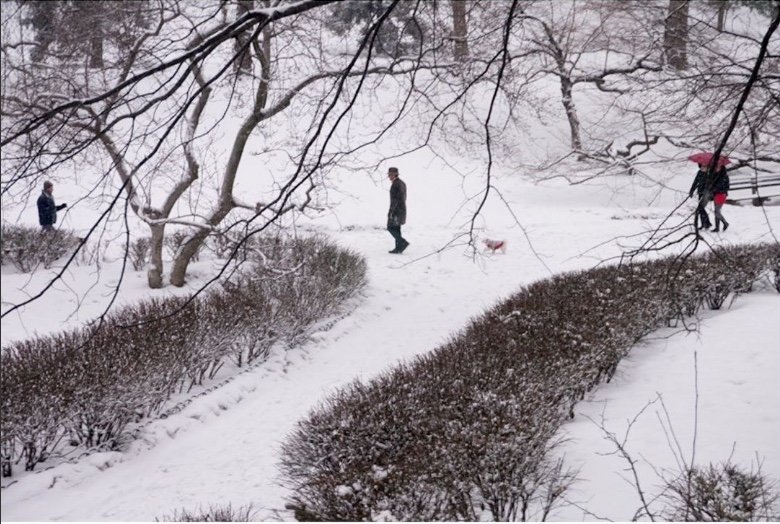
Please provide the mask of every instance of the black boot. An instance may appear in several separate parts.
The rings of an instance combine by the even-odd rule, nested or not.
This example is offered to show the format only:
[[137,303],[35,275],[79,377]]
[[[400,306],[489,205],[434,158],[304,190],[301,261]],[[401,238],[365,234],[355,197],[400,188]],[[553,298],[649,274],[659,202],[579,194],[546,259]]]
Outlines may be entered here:
[[723,221],[723,225],[724,223],[723,230],[724,232],[728,229],[729,225],[729,223],[724,220]]
[[715,222],[715,227],[713,230],[713,232],[719,232],[720,230],[720,219],[716,217]]

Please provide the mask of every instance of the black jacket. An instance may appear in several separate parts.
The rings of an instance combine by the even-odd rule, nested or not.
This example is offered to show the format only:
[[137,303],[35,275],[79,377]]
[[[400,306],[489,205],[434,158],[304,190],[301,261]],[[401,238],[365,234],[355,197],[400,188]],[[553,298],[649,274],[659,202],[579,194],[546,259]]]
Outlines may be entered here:
[[722,167],[715,175],[715,178],[713,184],[713,193],[727,193],[730,186],[729,177],[726,169]]
[[400,178],[396,178],[392,183],[390,189],[390,207],[388,213],[388,226],[399,226],[405,224],[406,220],[406,185]]
[[52,196],[43,190],[37,201],[37,206],[39,218],[39,224],[42,226],[48,226],[56,223],[56,212],[64,208],[65,204],[57,206]]
[[689,197],[692,197],[695,190],[700,198],[702,197],[705,191],[706,185],[706,172],[700,169],[697,173],[694,180],[692,185],[689,191]]

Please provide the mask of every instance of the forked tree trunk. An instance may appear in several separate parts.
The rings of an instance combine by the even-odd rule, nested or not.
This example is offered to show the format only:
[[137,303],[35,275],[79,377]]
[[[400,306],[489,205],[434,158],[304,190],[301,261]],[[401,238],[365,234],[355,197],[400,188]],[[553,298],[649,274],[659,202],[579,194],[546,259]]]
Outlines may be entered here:
[[[269,117],[269,114],[263,112],[268,99],[268,81],[271,75],[270,69],[271,37],[270,28],[266,27],[263,31],[263,38],[262,49],[257,44],[254,48],[262,65],[261,80],[256,93],[252,113],[245,119],[235,137],[225,170],[224,176],[219,195],[219,200],[216,207],[206,222],[212,228],[216,228],[230,212],[237,207],[233,199],[233,188],[240,163],[248,140],[252,132],[260,122]],[[175,257],[172,266],[170,280],[172,285],[179,287],[184,286],[187,268],[192,259],[213,229],[200,228],[185,243]]]
[[664,51],[667,64],[677,70],[683,70],[687,68],[688,13],[689,9],[689,0],[670,0],[668,15],[666,19],[664,38]]
[[554,32],[548,24],[541,22],[544,31],[549,45],[549,52],[554,61],[559,79],[562,98],[562,102],[570,129],[571,148],[575,151],[582,151],[582,144],[580,130],[580,123],[573,97],[573,91],[574,83],[571,77],[571,72],[567,69],[566,58],[566,54]]

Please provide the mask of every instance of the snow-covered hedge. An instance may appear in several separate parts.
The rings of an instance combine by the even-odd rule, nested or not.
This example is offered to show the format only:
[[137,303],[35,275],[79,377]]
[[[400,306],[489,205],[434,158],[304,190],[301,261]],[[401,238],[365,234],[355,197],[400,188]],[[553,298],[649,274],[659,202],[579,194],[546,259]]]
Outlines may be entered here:
[[28,273],[40,266],[47,268],[55,261],[78,246],[80,240],[70,232],[63,230],[56,229],[43,234],[40,228],[3,224],[0,233],[0,263],[5,264],[9,262],[22,272]]
[[414,361],[391,370],[367,384],[356,382],[334,395],[302,421],[284,446],[282,470],[294,496],[289,506],[308,519],[361,521],[366,520],[543,520],[550,508],[559,500],[572,476],[559,463],[550,461],[548,451],[562,421],[573,414],[573,405],[595,386],[611,379],[620,360],[639,339],[666,323],[675,323],[697,312],[704,304],[719,308],[728,294],[748,291],[759,276],[780,270],[780,246],[759,245],[722,249],[703,257],[675,258],[571,273],[534,283],[483,314],[450,341]]
[[189,302],[186,298],[151,299],[109,314],[100,325],[22,341],[2,349],[2,387],[2,449],[5,465],[22,462],[28,470],[69,446],[114,447],[129,423],[158,412],[174,392],[185,391],[214,375],[229,358],[240,366],[266,358],[275,342],[295,343],[304,337],[314,322],[336,314],[344,301],[357,293],[365,283],[366,267],[363,259],[318,237],[285,241],[267,238],[251,244],[256,263],[223,287]]

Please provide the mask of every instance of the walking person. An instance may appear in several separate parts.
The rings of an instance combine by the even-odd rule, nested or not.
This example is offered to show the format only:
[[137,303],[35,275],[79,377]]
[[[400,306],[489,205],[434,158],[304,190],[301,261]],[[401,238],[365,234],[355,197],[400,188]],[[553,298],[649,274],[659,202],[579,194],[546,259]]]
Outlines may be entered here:
[[720,166],[719,170],[716,172],[713,184],[713,195],[714,207],[715,225],[714,232],[719,232],[721,222],[723,225],[724,233],[729,226],[729,224],[723,216],[721,210],[726,201],[728,191],[730,186],[729,177],[725,166]]
[[41,194],[37,200],[37,205],[39,220],[43,232],[53,231],[53,227],[57,219],[57,211],[64,209],[68,205],[65,203],[56,206],[53,195],[53,183],[49,181],[45,181],[43,185],[43,189]]
[[391,181],[390,194],[390,207],[388,212],[387,229],[395,240],[395,248],[388,252],[392,254],[400,254],[409,246],[409,242],[402,237],[401,232],[401,226],[405,224],[406,220],[406,194],[407,196],[406,184],[399,177],[399,173],[397,167],[390,167],[388,171],[388,177]]
[[698,164],[699,168],[689,192],[689,198],[693,197],[694,192],[696,192],[698,197],[698,204],[696,210],[700,225],[702,229],[708,230],[712,225],[706,210],[706,206],[711,199],[711,193],[706,186],[706,181],[707,173],[704,166],[702,164]]

